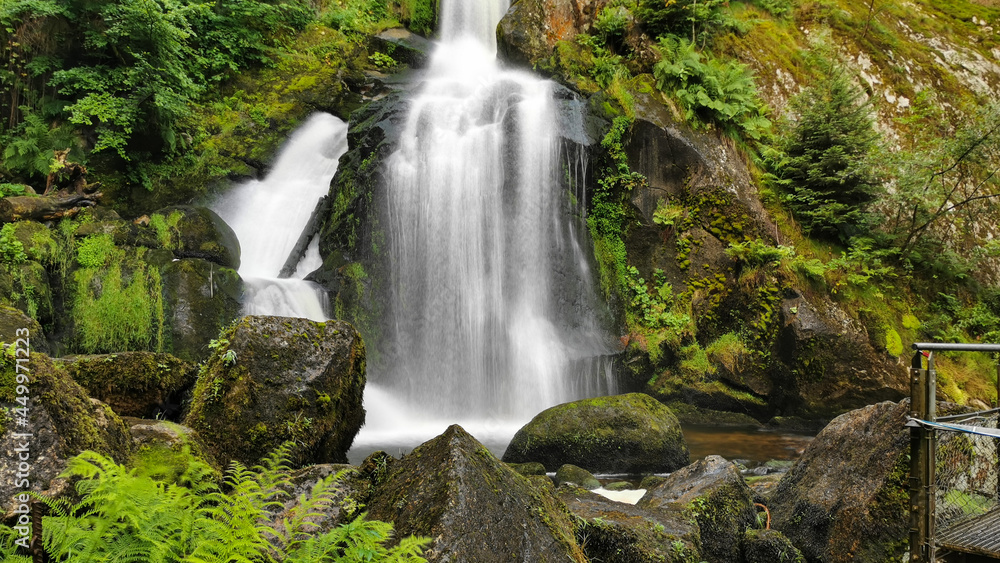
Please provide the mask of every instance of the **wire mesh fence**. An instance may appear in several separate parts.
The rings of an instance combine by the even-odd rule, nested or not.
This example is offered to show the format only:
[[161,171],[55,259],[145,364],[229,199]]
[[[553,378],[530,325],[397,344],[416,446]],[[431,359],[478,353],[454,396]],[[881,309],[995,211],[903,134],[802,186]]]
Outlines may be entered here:
[[[939,431],[937,433],[937,444],[935,461],[936,471],[936,494],[935,525],[940,532],[986,514],[1000,510],[1000,481],[997,476],[1000,471],[1000,438],[968,432]],[[966,427],[974,427],[993,432],[998,428],[998,412],[977,413],[968,418],[951,420]]]

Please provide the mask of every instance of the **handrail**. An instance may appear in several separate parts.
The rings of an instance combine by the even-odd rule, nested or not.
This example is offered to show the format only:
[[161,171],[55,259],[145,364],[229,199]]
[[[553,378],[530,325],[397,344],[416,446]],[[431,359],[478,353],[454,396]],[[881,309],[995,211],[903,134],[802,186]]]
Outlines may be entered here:
[[984,344],[962,343],[913,343],[912,348],[916,351],[961,351],[984,352],[1000,352],[1000,344]]

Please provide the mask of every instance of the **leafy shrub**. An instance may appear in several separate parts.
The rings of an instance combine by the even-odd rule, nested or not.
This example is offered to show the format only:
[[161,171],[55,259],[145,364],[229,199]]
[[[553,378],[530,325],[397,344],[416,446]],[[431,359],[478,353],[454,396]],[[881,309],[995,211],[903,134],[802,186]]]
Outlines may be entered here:
[[661,0],[639,0],[635,11],[643,26],[651,36],[660,37],[670,34],[678,36],[691,36],[691,43],[704,42],[713,34],[731,28],[736,22],[723,10],[728,4],[728,0],[672,0],[665,2]]
[[4,224],[0,232],[0,259],[6,265],[19,265],[27,260],[27,256],[24,250],[24,246],[17,238],[14,233],[16,226],[12,223]]
[[672,36],[661,37],[658,49],[661,60],[654,65],[653,72],[659,89],[672,94],[678,99],[685,112],[685,118],[696,123],[715,124],[734,137],[742,134],[758,141],[770,128],[771,123],[763,114],[765,109],[758,96],[752,73],[747,66],[733,61],[724,62],[714,57],[706,59],[690,41]]
[[619,6],[609,5],[600,12],[594,22],[593,27],[597,35],[605,44],[619,50],[623,46],[626,33],[633,18],[631,13],[627,7],[623,6]]
[[779,245],[773,246],[759,239],[753,240],[741,243],[732,243],[725,251],[727,255],[749,266],[754,267],[766,265],[772,263],[779,262],[785,259],[795,257],[795,252],[794,248]]

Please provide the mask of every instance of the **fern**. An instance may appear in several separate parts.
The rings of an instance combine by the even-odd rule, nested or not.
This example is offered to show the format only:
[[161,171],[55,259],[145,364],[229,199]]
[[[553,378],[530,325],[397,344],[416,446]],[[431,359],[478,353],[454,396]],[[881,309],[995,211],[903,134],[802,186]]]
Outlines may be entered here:
[[[365,562],[420,563],[425,561],[420,555],[430,539],[407,537],[391,550],[383,545],[392,535],[392,524],[365,520],[363,514],[353,522],[319,535],[314,534],[317,520],[334,501],[336,486],[344,471],[321,480],[290,509],[285,510],[282,501],[289,498],[292,443],[288,442],[263,459],[260,465],[250,469],[237,462],[232,463],[221,488],[215,482],[215,471],[185,450],[187,466],[175,483],[164,483],[143,475],[140,468],[130,470],[97,453],[87,451],[70,460],[62,476],[77,480],[76,489],[81,500],[77,504],[35,496],[49,506],[51,515],[43,520],[42,541],[52,560],[79,563],[276,563],[316,562],[357,563]],[[0,525],[0,554],[5,562],[26,563],[31,559],[17,554],[15,531]]]

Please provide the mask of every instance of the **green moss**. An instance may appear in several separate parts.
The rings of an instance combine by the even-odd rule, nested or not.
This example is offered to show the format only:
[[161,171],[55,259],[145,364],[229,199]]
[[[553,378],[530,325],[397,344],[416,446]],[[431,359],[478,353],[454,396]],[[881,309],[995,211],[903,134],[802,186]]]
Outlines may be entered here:
[[886,345],[885,343],[885,348],[888,353],[894,356],[900,356],[903,352],[903,344],[899,334],[894,328],[889,328],[885,335]]

